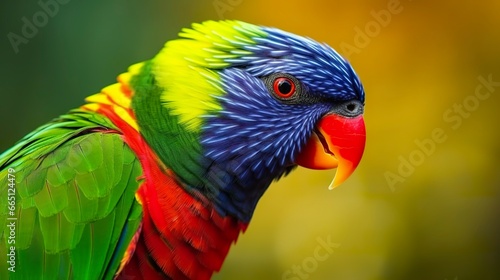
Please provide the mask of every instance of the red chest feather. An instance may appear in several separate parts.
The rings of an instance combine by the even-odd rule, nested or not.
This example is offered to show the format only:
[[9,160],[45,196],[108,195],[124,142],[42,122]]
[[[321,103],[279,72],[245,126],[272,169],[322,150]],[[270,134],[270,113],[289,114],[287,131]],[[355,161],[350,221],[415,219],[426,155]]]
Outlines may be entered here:
[[240,232],[246,230],[247,224],[242,223],[231,217],[221,217],[212,206],[210,202],[200,194],[192,194],[187,192],[176,179],[174,174],[161,163],[138,132],[122,119],[108,105],[101,105],[99,112],[109,117],[122,131],[124,140],[139,157],[143,170],[143,183],[137,192],[136,197],[143,207],[142,230],[135,243],[128,248],[135,248],[134,252],[118,277],[120,279],[135,276],[139,279],[209,279],[214,271],[219,271],[231,245],[237,238]]

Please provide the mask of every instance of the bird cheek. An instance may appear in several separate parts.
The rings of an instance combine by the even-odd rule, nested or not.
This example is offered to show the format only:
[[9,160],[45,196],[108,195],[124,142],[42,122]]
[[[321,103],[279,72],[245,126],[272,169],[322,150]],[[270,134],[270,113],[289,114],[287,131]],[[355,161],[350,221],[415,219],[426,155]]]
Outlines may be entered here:
[[337,168],[336,174],[331,188],[338,186],[348,178],[354,171],[361,160],[365,145],[366,133],[364,121],[362,115],[352,118],[345,117],[334,114],[329,114],[322,118],[319,122],[314,132],[299,155],[296,157],[296,163],[301,166],[313,169],[328,169]]

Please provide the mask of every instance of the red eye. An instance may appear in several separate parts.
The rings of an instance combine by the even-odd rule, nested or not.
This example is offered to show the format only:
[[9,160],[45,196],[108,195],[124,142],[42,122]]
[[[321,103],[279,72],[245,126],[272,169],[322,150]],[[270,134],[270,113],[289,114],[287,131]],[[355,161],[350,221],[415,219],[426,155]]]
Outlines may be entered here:
[[274,92],[276,93],[278,97],[285,98],[289,98],[293,96],[295,92],[296,88],[294,81],[289,78],[285,77],[279,77],[274,80],[273,87]]

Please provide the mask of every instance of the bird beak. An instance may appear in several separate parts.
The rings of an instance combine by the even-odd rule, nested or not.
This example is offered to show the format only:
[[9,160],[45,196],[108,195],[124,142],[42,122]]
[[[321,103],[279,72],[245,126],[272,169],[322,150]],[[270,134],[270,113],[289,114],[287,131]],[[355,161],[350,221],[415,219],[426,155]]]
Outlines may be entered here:
[[328,114],[320,120],[311,137],[296,159],[297,164],[304,167],[314,169],[327,169],[338,168],[333,181],[329,188],[332,189],[338,186],[348,178],[354,171],[361,160],[365,145],[366,135],[364,120],[361,115],[351,118],[342,116],[335,114]]

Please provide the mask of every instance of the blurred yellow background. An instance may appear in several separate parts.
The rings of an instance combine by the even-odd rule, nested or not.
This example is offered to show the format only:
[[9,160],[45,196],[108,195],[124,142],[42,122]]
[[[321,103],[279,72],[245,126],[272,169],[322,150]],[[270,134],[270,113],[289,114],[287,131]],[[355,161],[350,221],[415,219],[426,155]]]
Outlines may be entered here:
[[261,200],[249,228],[232,249],[224,266],[214,279],[496,279],[500,278],[500,176],[498,172],[499,157],[500,51],[500,1],[429,1],[419,0],[335,1],[318,0],[310,1],[218,0],[198,1],[70,1],[43,22],[31,38],[15,46],[10,43],[9,33],[21,34],[25,17],[31,19],[41,8],[37,1],[3,1],[0,5],[2,43],[0,47],[0,111],[1,151],[41,124],[83,103],[83,98],[114,82],[116,75],[124,71],[128,65],[152,57],[167,40],[174,38],[181,28],[206,19],[238,19],[257,24],[272,26],[328,43],[351,61],[362,80],[367,96],[365,117],[368,135],[365,155],[357,171],[344,185],[332,191],[326,190],[335,171],[315,171],[300,169],[271,187]]

